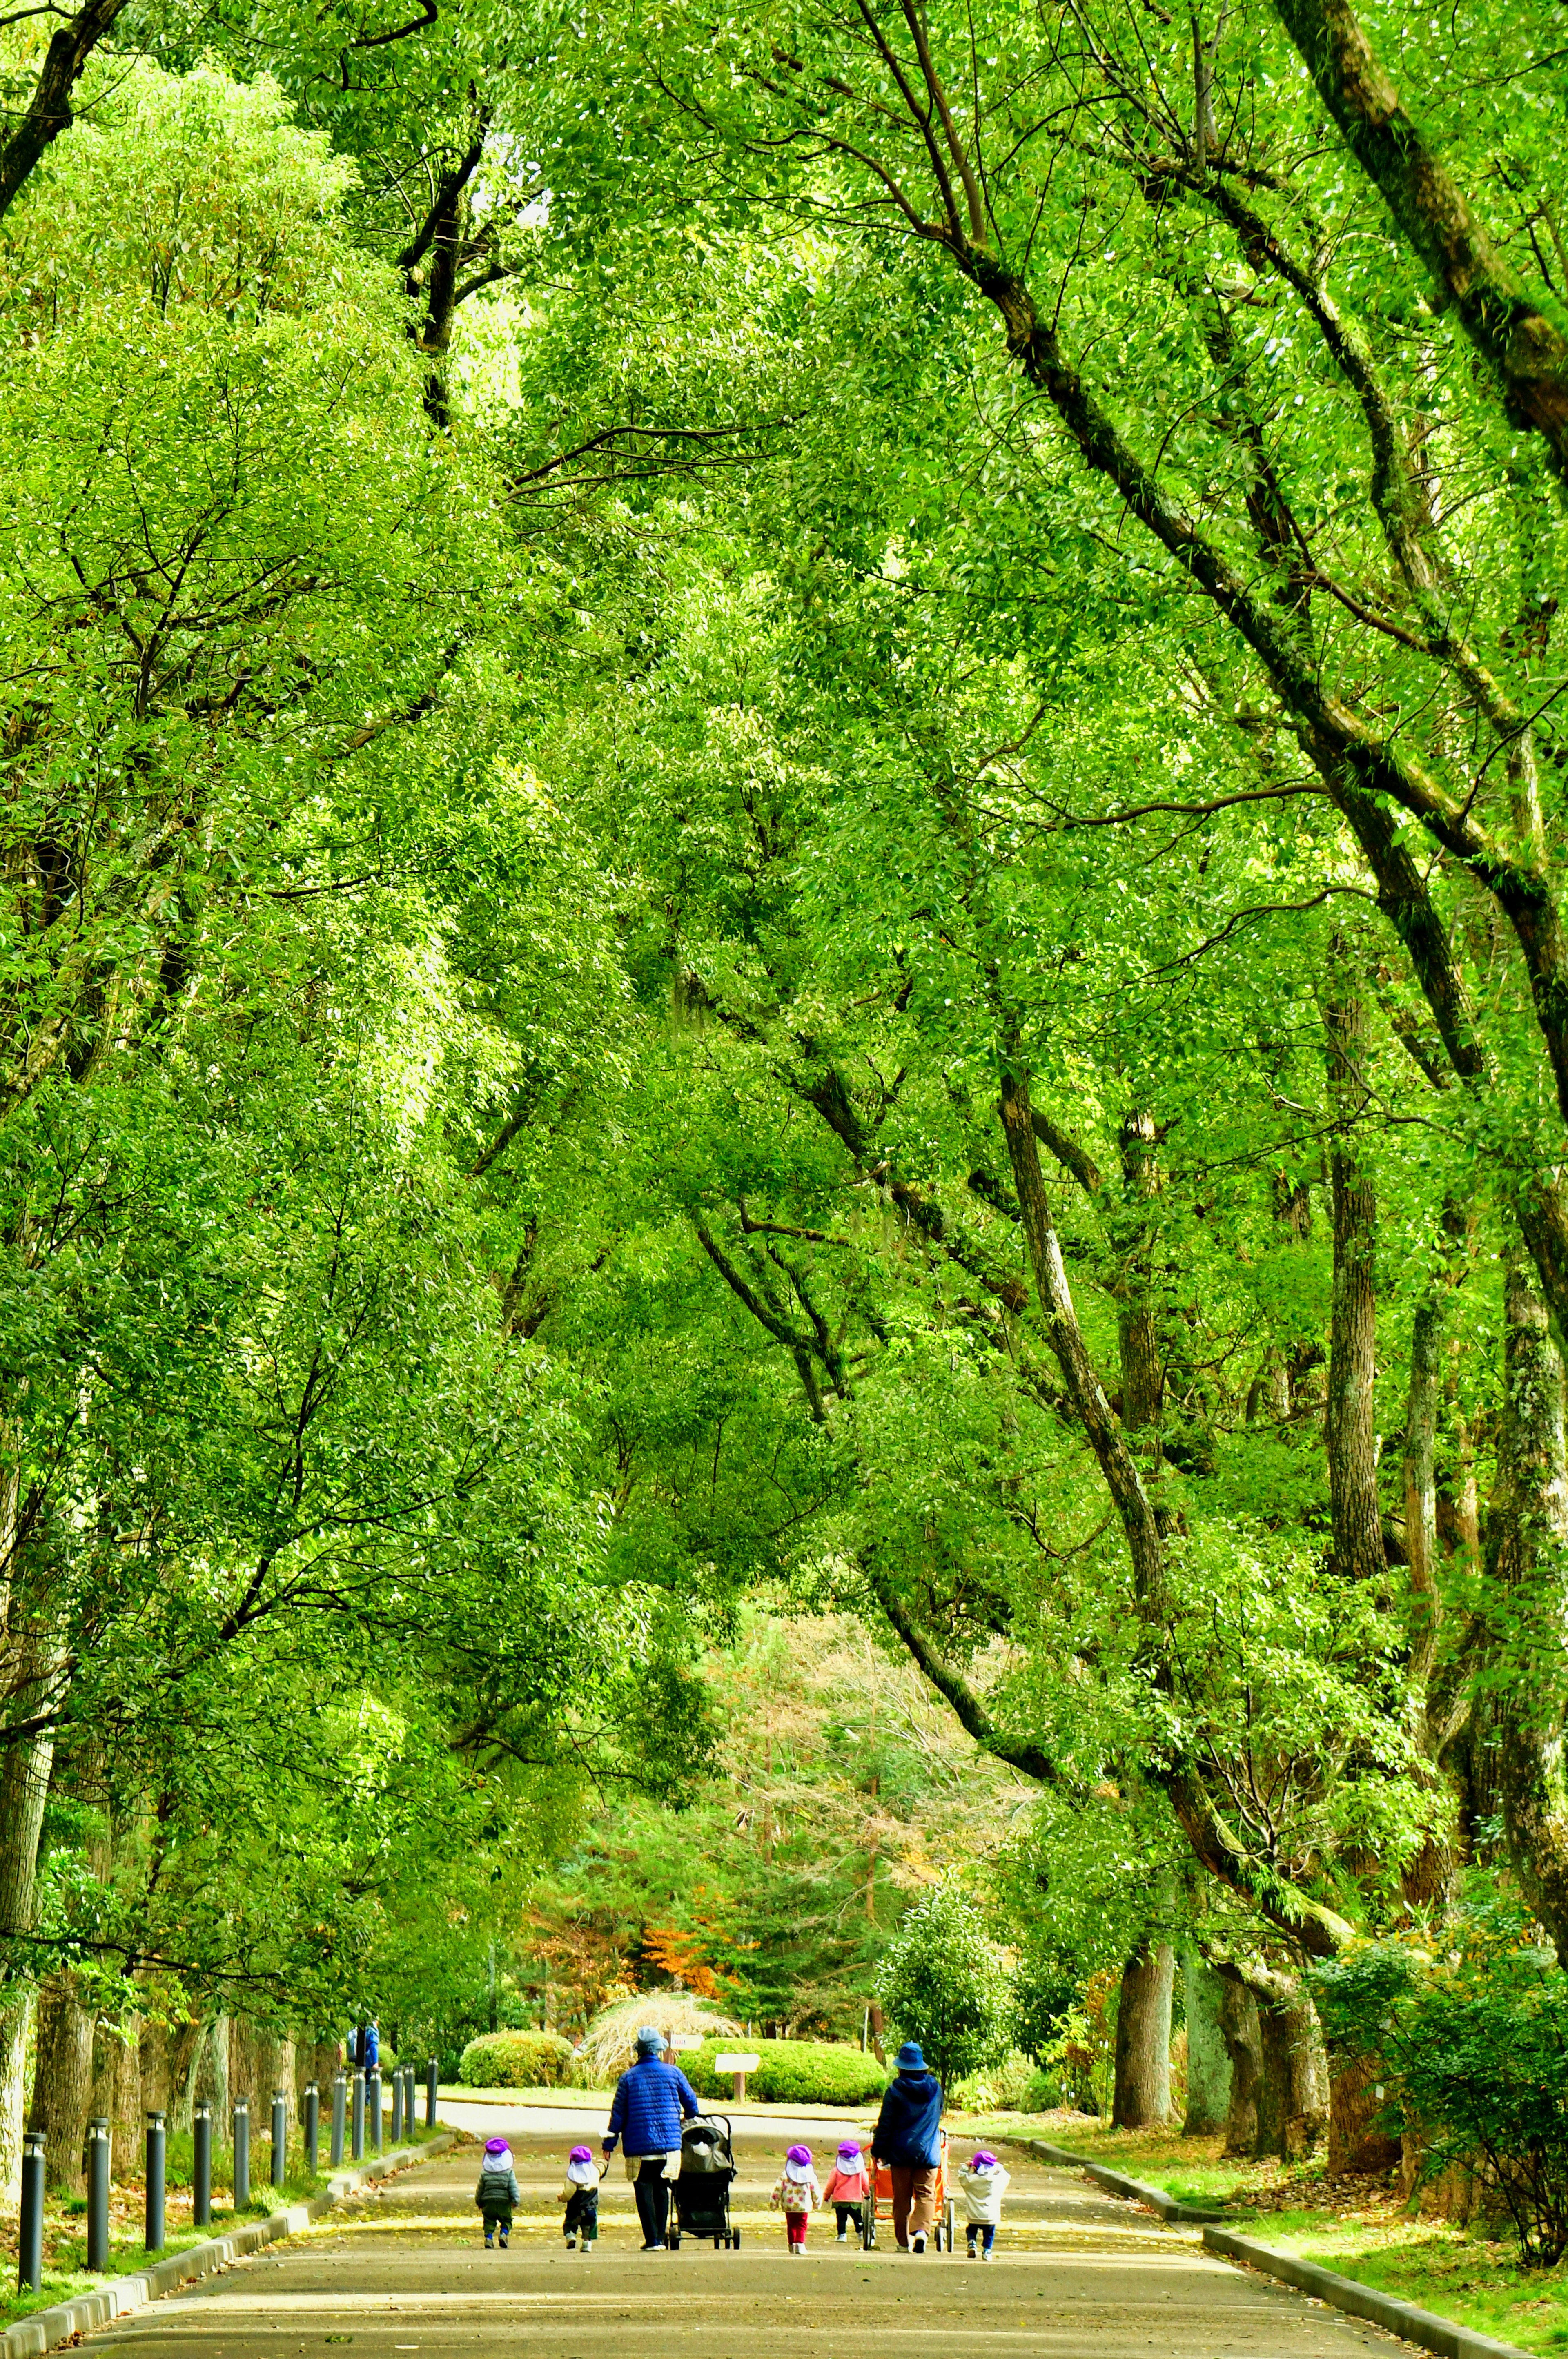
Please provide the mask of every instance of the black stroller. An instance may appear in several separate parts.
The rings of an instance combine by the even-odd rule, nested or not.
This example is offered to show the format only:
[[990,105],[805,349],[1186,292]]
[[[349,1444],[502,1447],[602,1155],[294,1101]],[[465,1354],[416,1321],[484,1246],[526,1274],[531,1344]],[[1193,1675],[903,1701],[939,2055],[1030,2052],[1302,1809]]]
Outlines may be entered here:
[[730,2190],[735,2173],[731,2144],[731,2126],[728,2117],[697,2117],[686,2123],[682,2131],[681,2170],[674,2188],[677,2223],[668,2234],[670,2246],[678,2249],[682,2235],[712,2237],[714,2247],[739,2248],[740,2230],[731,2224],[729,2203]]

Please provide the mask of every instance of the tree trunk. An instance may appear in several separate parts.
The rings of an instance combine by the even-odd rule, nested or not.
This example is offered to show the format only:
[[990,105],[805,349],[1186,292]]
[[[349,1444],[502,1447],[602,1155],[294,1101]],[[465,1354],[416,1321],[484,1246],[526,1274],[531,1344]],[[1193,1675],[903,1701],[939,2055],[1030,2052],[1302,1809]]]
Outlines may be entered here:
[[1334,1216],[1334,1268],[1329,1375],[1325,1427],[1333,1541],[1332,1569],[1339,1579],[1358,1584],[1382,1580],[1387,1571],[1378,1498],[1374,1402],[1376,1354],[1376,1193],[1354,1126],[1367,1105],[1366,1063],[1368,1051],[1365,1002],[1346,983],[1344,960],[1335,948],[1323,1000],[1330,1104],[1337,1124],[1331,1162]]
[[1175,1950],[1169,1942],[1144,1943],[1134,1953],[1123,1970],[1117,2014],[1112,2126],[1136,2129],[1167,2123],[1171,2112],[1170,2050]]
[[1563,1550],[1568,1542],[1568,1473],[1564,1462],[1563,1372],[1545,1307],[1521,1261],[1511,1258],[1505,1276],[1505,1384],[1497,1486],[1487,1522],[1488,1570],[1512,1622],[1492,1697],[1499,1733],[1497,1773],[1511,1856],[1524,1891],[1551,1933],[1561,1962],[1568,1963],[1568,1800],[1563,1792],[1562,1689],[1552,1667],[1560,1659]]
[[[53,1759],[54,1735],[48,1734],[13,1742],[0,1753],[0,1927],[24,1935],[32,1926],[39,1842]],[[0,2204],[19,2201],[23,2131],[27,2100],[26,2060],[34,2000],[33,1984],[8,1970],[0,1984]],[[6,1701],[11,1715],[24,1722],[52,1688],[56,1658],[52,1646],[27,1630],[8,1641],[0,1630],[0,1661],[8,1672]]]
[[47,2183],[53,2189],[73,2194],[83,2191],[82,2158],[93,2083],[93,2017],[82,2002],[80,1984],[74,1973],[49,1978],[39,1991],[33,2090],[27,2126],[44,2133]]
[[1232,2066],[1222,2022],[1225,1984],[1190,1943],[1182,1951],[1183,1996],[1187,2035],[1187,2100],[1182,2136],[1210,2136],[1226,2128],[1233,2077]]
[[218,2017],[206,2027],[205,2036],[199,2052],[195,2076],[195,2101],[208,2104],[214,2116],[214,2136],[227,2136],[233,2096],[229,2067],[230,2041],[230,2020],[225,2017]]
[[1396,2167],[1401,2159],[1400,2137],[1377,2126],[1385,2104],[1378,2092],[1382,2066],[1377,2059],[1359,2057],[1331,2072],[1328,2153],[1328,2168],[1332,2174],[1382,2174]]
[[1221,1974],[1222,1995],[1219,2021],[1231,2069],[1230,2093],[1226,2116],[1225,2155],[1228,2157],[1251,2157],[1258,2151],[1259,2121],[1258,2100],[1263,2068],[1258,2011],[1252,1994],[1236,1974]]
[[99,2026],[94,2039],[94,2075],[89,2107],[90,2116],[103,2116],[109,2121],[112,2139],[111,2172],[116,2180],[140,2168],[142,2157],[142,2118],[139,2047],[142,2026],[140,2016],[131,2015],[121,2027]]
[[1327,2069],[1321,2030],[1310,1999],[1290,1976],[1269,1974],[1268,1988],[1255,1991],[1261,2043],[1262,2075],[1258,2111],[1257,2154],[1285,2159],[1298,2158],[1320,2142],[1327,2126],[1329,2109]]

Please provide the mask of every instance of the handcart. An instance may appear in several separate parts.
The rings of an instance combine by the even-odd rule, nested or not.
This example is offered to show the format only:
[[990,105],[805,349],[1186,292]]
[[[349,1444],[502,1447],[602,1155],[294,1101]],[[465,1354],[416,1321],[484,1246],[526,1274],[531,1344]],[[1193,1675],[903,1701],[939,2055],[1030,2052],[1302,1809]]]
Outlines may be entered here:
[[[953,2252],[956,2229],[956,2203],[947,2189],[947,2134],[939,2131],[939,2152],[934,2196],[933,2245],[936,2250]],[[862,2210],[862,2246],[866,2250],[874,2249],[877,2242],[877,2220],[878,2201],[885,2208],[887,2217],[891,2217],[892,2180],[890,2167],[873,2160],[870,2174],[870,2191]]]
[[685,2123],[682,2132],[681,2169],[674,2185],[676,2220],[667,2237],[670,2247],[678,2250],[682,2235],[712,2237],[714,2247],[739,2248],[741,2237],[730,2216],[730,2190],[736,2173],[733,2155],[730,2118],[700,2116]]

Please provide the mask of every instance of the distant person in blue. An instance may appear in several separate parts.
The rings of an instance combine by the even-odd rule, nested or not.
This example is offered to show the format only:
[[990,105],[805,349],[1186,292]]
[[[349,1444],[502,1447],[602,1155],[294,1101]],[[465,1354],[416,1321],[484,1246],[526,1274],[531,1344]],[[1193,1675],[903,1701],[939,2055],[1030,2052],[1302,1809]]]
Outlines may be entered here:
[[627,2173],[632,2179],[645,2251],[666,2250],[670,2180],[680,2170],[682,2121],[699,2115],[702,2107],[693,2088],[680,2069],[662,2060],[663,2034],[647,2026],[637,2032],[637,2061],[619,2077],[602,2148],[607,2158],[621,2140]]
[[379,2060],[379,2041],[378,2026],[373,2018],[365,2027],[363,2048],[364,2069],[368,2072],[377,2068]]
[[941,2155],[940,2125],[944,2096],[939,2081],[927,2066],[920,2044],[907,2040],[896,2053],[897,2074],[885,2092],[870,2148],[876,2159],[888,2168],[892,2183],[892,2215],[898,2248],[923,2256],[934,2220],[936,2181]]

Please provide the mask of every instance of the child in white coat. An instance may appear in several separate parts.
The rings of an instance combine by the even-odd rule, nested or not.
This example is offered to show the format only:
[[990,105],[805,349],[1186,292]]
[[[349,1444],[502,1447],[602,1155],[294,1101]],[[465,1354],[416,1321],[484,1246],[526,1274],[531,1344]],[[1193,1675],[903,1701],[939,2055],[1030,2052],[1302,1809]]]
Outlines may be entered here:
[[982,2259],[991,2261],[995,2237],[1001,2215],[1001,2201],[1011,2176],[993,2153],[983,2149],[975,2153],[971,2162],[959,2172],[958,2185],[965,2223],[967,2257],[975,2258],[977,2235],[982,2243]]

